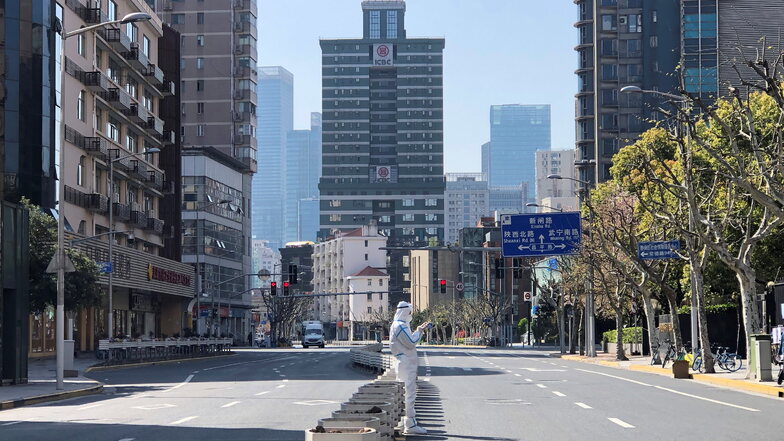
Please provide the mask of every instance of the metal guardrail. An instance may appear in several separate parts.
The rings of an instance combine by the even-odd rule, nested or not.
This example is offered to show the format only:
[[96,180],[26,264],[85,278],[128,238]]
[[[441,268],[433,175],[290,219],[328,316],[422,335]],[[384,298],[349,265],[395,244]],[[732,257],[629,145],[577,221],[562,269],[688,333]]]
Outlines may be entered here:
[[96,353],[97,358],[106,360],[110,363],[136,361],[141,361],[182,358],[206,355],[214,355],[228,351],[233,343],[231,338],[196,338],[192,339],[175,339],[167,340],[133,341],[99,340],[98,349]]
[[382,343],[375,343],[359,348],[354,348],[350,350],[351,358],[352,363],[375,370],[386,371],[393,368],[395,365],[396,360],[392,355],[383,353],[381,352],[383,348]]

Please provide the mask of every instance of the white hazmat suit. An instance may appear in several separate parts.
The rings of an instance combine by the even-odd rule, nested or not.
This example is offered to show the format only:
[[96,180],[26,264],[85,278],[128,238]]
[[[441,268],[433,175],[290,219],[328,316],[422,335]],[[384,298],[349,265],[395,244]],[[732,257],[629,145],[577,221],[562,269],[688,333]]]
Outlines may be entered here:
[[427,434],[426,430],[418,426],[416,419],[415,403],[417,391],[417,381],[418,362],[416,345],[422,337],[422,330],[425,325],[420,326],[414,333],[409,327],[412,316],[412,305],[407,302],[399,302],[390,330],[390,350],[397,360],[396,373],[396,379],[404,384],[405,396],[405,403],[404,434]]

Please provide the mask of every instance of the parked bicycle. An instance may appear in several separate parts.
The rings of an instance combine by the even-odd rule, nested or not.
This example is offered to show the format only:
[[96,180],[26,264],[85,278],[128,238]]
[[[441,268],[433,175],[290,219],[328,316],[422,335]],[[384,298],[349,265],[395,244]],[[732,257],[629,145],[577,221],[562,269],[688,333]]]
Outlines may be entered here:
[[[713,344],[711,352],[715,362],[720,368],[729,372],[736,372],[742,368],[742,358],[737,353],[729,352],[729,347],[721,347]],[[692,367],[695,371],[704,372],[704,366],[701,353],[700,351],[693,360]]]

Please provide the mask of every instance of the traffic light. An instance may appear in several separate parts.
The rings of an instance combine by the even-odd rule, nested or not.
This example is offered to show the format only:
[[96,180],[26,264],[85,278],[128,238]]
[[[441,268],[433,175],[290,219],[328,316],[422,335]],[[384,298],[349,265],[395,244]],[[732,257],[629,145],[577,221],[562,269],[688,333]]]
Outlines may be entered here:
[[285,281],[283,283],[283,294],[284,296],[288,296],[289,295],[289,291],[290,283],[291,282]]
[[274,282],[274,281],[270,283],[270,295],[272,296],[276,296],[277,292],[277,282]]
[[289,265],[288,270],[288,275],[289,283],[292,284],[297,284],[298,280],[297,279],[298,268],[297,265]]
[[443,279],[441,279],[439,283],[440,285],[440,293],[445,294],[446,292],[447,281]]
[[218,316],[218,309],[214,308],[212,310],[212,316],[213,318],[217,318]]
[[522,258],[513,258],[513,277],[514,279],[518,279],[522,278]]
[[494,260],[494,264],[495,278],[498,279],[503,279],[504,277],[503,264],[503,259],[501,258],[495,258]]

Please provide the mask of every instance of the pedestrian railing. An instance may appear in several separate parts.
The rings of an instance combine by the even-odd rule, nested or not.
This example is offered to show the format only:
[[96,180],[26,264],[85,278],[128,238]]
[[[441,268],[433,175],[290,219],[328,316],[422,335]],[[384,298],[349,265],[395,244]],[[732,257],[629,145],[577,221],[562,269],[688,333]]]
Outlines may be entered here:
[[383,372],[392,369],[395,365],[395,360],[393,356],[382,352],[383,346],[381,343],[374,343],[358,348],[353,348],[350,350],[352,363],[370,369]]
[[329,340],[325,342],[327,345],[336,346],[362,346],[373,345],[379,342],[375,340],[354,340],[350,341],[346,340]]
[[138,340],[99,340],[98,349],[96,353],[97,358],[105,360],[109,363],[118,363],[183,358],[221,354],[229,351],[232,344],[232,338],[195,338],[191,339],[174,339],[142,341]]

